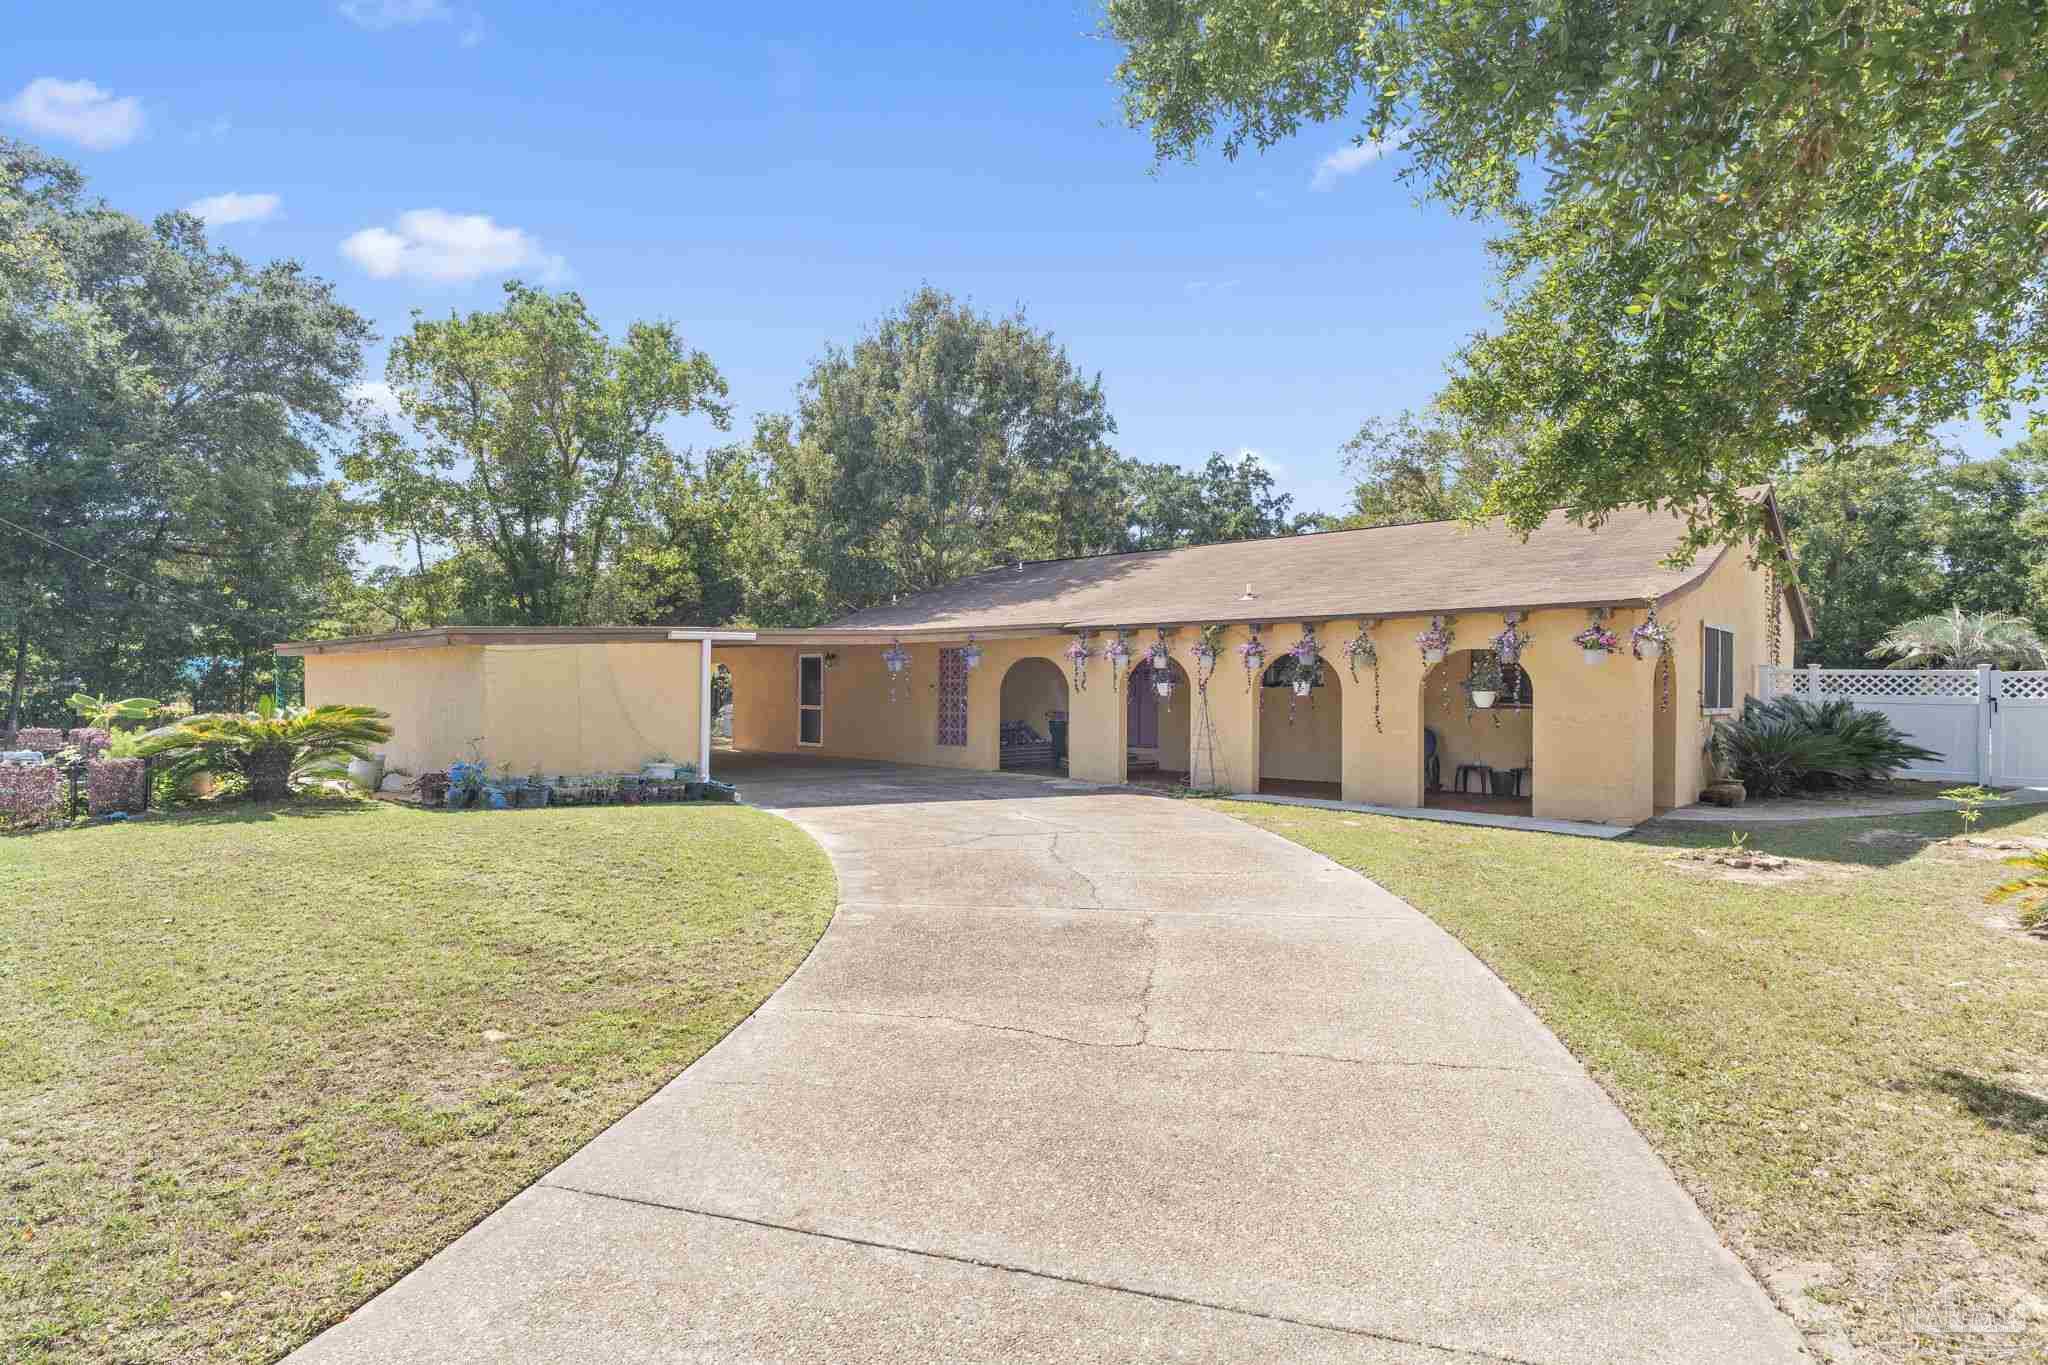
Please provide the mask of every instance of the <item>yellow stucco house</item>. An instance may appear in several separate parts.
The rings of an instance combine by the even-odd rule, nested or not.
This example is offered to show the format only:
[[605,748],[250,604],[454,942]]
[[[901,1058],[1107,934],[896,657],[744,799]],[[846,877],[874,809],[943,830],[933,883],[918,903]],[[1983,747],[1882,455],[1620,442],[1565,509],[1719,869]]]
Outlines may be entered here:
[[[1444,521],[1002,567],[810,630],[459,627],[278,646],[306,658],[306,701],[368,703],[393,714],[389,763],[414,770],[446,766],[476,748],[492,762],[546,773],[624,770],[658,756],[716,767],[710,703],[714,668],[730,672],[733,749],[962,767],[1059,766],[1088,782],[1185,781],[1197,787],[1316,796],[1397,808],[1441,807],[1625,825],[1694,799],[1710,776],[1702,749],[1714,716],[1739,708],[1764,663],[1787,663],[1811,624],[1799,592],[1735,547],[1675,569],[1664,562],[1684,535],[1674,515],[1631,511],[1591,531],[1556,515],[1525,539],[1500,528]],[[1490,707],[1471,685],[1507,631],[1512,655]],[[1635,657],[1630,633],[1653,618],[1670,640],[1654,660]],[[1596,623],[1619,638],[1619,651],[1589,656],[1573,638]],[[1441,652],[1427,654],[1417,638],[1436,625],[1451,635]],[[1775,505],[1762,490],[1773,534],[1783,541]]]

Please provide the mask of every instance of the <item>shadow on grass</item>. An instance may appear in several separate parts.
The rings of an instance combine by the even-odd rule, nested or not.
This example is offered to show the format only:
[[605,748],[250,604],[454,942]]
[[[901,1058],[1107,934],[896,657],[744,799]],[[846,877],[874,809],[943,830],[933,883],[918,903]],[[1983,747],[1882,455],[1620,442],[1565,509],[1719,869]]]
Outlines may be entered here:
[[[1742,826],[1721,826],[1651,820],[1625,836],[1626,841],[1648,847],[1680,850],[1729,846],[1732,832],[1746,835],[1746,846],[1756,851],[1817,861],[1875,868],[1891,867],[1928,853],[1932,844],[1962,832],[1957,818],[1951,811],[1918,814],[1846,817]],[[1988,838],[2025,821],[2048,814],[2048,806],[2029,805],[1986,810],[1974,831],[1975,837]]]
[[1952,1069],[1936,1071],[1926,1084],[1928,1088],[1950,1096],[1992,1129],[2029,1138],[2040,1153],[2048,1156],[2048,1101],[2036,1095]]

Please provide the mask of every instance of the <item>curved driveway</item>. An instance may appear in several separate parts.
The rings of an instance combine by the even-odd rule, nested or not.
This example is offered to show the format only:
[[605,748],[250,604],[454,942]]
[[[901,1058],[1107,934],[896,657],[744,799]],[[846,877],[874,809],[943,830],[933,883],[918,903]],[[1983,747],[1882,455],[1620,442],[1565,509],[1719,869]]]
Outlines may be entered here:
[[1029,778],[845,763],[743,760],[730,772],[750,802],[783,811],[825,845],[840,875],[841,908],[810,958],[755,1015],[658,1094],[436,1258],[299,1353],[302,1362],[983,1361],[1730,1362],[1798,1361],[1798,1338],[1616,1108],[1505,986],[1430,921],[1369,881],[1281,838],[1187,803]]

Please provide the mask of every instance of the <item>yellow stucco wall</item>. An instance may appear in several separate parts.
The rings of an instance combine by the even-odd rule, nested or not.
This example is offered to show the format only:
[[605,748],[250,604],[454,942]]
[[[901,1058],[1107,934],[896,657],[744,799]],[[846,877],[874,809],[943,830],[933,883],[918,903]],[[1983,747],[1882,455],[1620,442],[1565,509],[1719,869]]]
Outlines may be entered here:
[[446,646],[429,648],[305,655],[305,695],[308,706],[335,704],[371,705],[389,713],[393,739],[377,749],[386,756],[387,766],[413,773],[446,767],[448,763],[465,755],[470,738],[483,734],[482,647]]
[[[1530,643],[1522,659],[1537,702],[1532,710],[1467,714],[1458,681],[1466,676],[1465,650],[1484,648],[1505,623],[1497,613],[1453,618],[1453,655],[1435,670],[1425,665],[1414,638],[1429,622],[1423,616],[1381,620],[1371,628],[1380,664],[1353,674],[1343,650],[1359,623],[1326,621],[1316,628],[1331,681],[1287,724],[1287,691],[1247,685],[1238,649],[1251,632],[1237,625],[1221,633],[1222,656],[1204,695],[1190,685],[1161,714],[1161,763],[1177,770],[1183,725],[1193,785],[1256,792],[1261,776],[1339,782],[1346,801],[1409,807],[1423,803],[1423,727],[1439,731],[1446,785],[1460,760],[1531,769],[1532,809],[1538,817],[1631,824],[1694,797],[1703,779],[1700,749],[1707,721],[1699,712],[1700,623],[1736,630],[1738,694],[1752,690],[1766,650],[1767,579],[1730,551],[1694,587],[1659,610],[1676,635],[1671,706],[1659,709],[1660,673],[1627,651],[1590,665],[1570,638],[1592,619],[1584,609],[1541,610],[1521,623]],[[826,674],[825,754],[984,769],[996,768],[998,722],[1020,713],[1040,726],[1053,694],[1043,683],[1004,685],[1011,664],[1026,657],[1045,659],[1072,678],[1063,654],[1071,636],[1050,635],[1027,640],[985,641],[983,663],[969,678],[969,745],[943,748],[936,743],[938,646],[908,644],[912,667],[891,701],[881,644],[837,647],[838,665]],[[796,752],[795,647],[719,647],[715,657],[732,668],[736,695],[734,741],[741,749]],[[1068,688],[1071,772],[1086,781],[1119,782],[1126,778],[1127,699],[1100,653],[1110,634],[1096,633],[1085,688]],[[1270,661],[1301,635],[1299,624],[1281,622],[1261,630]],[[1193,678],[1195,631],[1189,627],[1168,635],[1174,660]],[[1613,611],[1606,623],[1623,641],[1645,612]],[[1782,658],[1793,655],[1793,623],[1781,604]],[[1131,631],[1135,658],[1155,639],[1151,629]]]
[[[1759,664],[1770,662],[1767,629],[1771,607],[1768,575],[1752,568],[1743,550],[1731,549],[1689,591],[1675,596],[1658,614],[1674,635],[1669,711],[1659,713],[1657,808],[1693,803],[1702,787],[1714,780],[1704,749],[1714,718],[1702,711],[1703,625],[1733,630],[1736,658],[1734,674],[1735,707],[1738,711],[1744,698],[1756,694]],[[1780,632],[1779,662],[1790,665],[1796,649],[1790,607],[1781,599],[1776,603]]]
[[373,705],[392,714],[393,740],[383,748],[389,765],[413,772],[444,768],[469,756],[472,740],[491,765],[507,765],[517,774],[631,771],[656,754],[684,762],[699,760],[700,645],[697,641],[533,646],[459,646],[307,655],[306,688],[308,704],[348,703]]
[[[1342,775],[1343,683],[1335,668],[1325,667],[1323,685],[1314,690],[1312,698],[1294,699],[1291,687],[1258,686],[1260,714],[1260,777],[1280,780],[1339,783]],[[1242,668],[1235,670],[1238,685],[1242,684]]]
[[495,765],[508,765],[515,774],[540,773],[631,772],[652,758],[695,763],[700,760],[700,643],[693,641],[486,647],[484,651],[484,755]]

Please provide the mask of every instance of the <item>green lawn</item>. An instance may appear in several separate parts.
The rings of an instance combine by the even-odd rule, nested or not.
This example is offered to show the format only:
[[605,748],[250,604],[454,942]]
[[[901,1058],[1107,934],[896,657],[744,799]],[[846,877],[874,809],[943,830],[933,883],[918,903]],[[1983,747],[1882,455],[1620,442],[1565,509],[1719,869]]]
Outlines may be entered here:
[[[1817,1344],[1847,1339],[1871,1361],[2048,1359],[2048,942],[2018,934],[2012,909],[1985,905],[1982,892],[2010,874],[1993,853],[1911,838],[1954,833],[1953,816],[1843,820],[1757,828],[1751,847],[1800,859],[1795,877],[1748,884],[1681,861],[1684,850],[1728,844],[1727,832],[1666,825],[1607,842],[1279,806],[1216,802],[1214,808],[1265,827],[1369,875],[1431,916],[1519,992],[1622,1105],[1731,1243],[1773,1287]],[[2048,836],[2048,814],[2009,810],[1985,818],[1979,837]]]
[[303,1341],[443,1246],[641,1100],[726,1033],[795,967],[823,929],[835,900],[834,878],[820,849],[786,822],[739,806],[709,805],[453,814],[351,800],[249,808],[0,839],[0,1358],[9,1361],[267,1361]]

